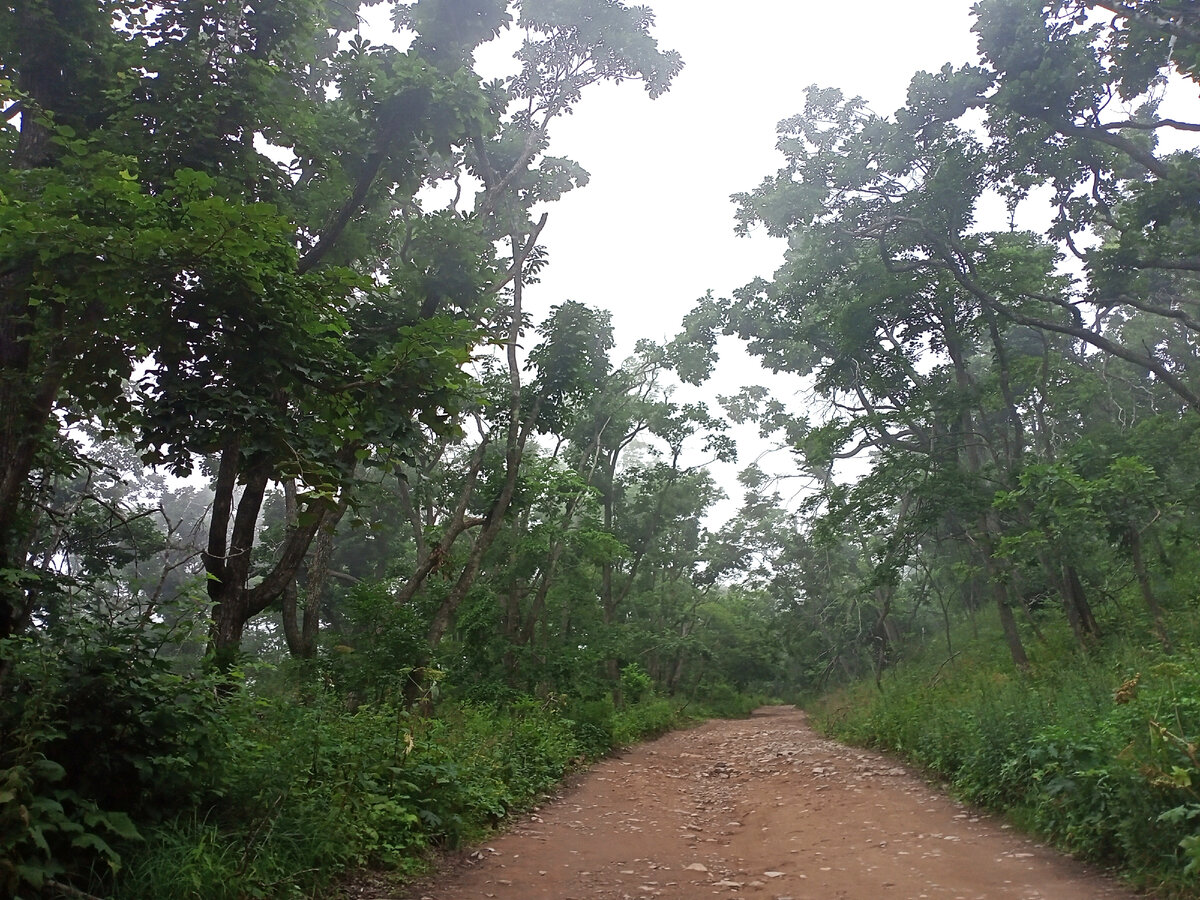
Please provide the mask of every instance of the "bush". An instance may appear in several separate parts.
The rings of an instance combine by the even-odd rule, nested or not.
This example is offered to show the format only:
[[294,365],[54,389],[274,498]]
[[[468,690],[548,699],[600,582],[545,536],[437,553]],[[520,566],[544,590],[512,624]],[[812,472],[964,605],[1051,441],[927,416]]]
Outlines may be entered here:
[[628,706],[619,713],[614,720],[613,737],[615,744],[619,746],[632,744],[640,740],[660,735],[677,726],[680,720],[677,706],[670,701],[652,694],[643,696],[640,702]]
[[1200,764],[1196,749],[1200,733],[1200,650],[1192,649],[1155,664],[1155,652],[1117,642],[1086,658],[1072,653],[1035,666],[1027,676],[1013,673],[1005,661],[987,650],[971,649],[933,674],[935,664],[910,666],[885,681],[882,694],[872,685],[858,685],[825,700],[813,710],[816,723],[824,730],[852,742],[895,751],[946,779],[963,799],[1014,815],[1020,822],[1077,855],[1122,867],[1138,882],[1192,897],[1200,883]]
[[723,682],[703,686],[697,697],[698,715],[719,718],[738,718],[748,716],[752,711],[765,703],[765,698],[757,695],[741,693],[732,686]]
[[616,709],[611,697],[607,695],[601,699],[589,700],[574,700],[568,708],[567,715],[571,723],[576,738],[587,755],[593,757],[603,756],[612,750],[616,741]]
[[180,676],[157,652],[165,639],[159,628],[96,627],[93,622],[87,629],[58,628],[52,637],[11,639],[0,648],[11,667],[0,696],[0,732],[6,736],[0,751],[0,893],[16,894],[20,885],[39,890],[45,879],[87,878],[91,872],[110,874],[120,869],[126,846],[140,838],[134,823],[154,823],[182,805],[199,805],[211,800],[219,747],[227,730],[212,680]]
[[[538,802],[578,763],[673,727],[680,720],[676,704],[653,693],[639,667],[627,667],[622,678],[628,704],[618,711],[611,699],[521,698],[509,703],[444,702],[436,719],[410,714],[395,683],[369,692],[356,680],[353,695],[345,694],[348,667],[340,657],[281,670],[257,666],[234,679],[181,675],[154,655],[149,633],[114,631],[62,641],[51,651],[27,641],[9,643],[14,666],[0,705],[5,738],[0,764],[0,896],[34,895],[49,878],[119,900],[172,897],[235,898],[315,896],[348,868],[370,866],[408,872],[420,867],[430,847],[455,847],[480,838],[507,817]],[[386,680],[372,676],[365,684],[378,687]]]
[[311,896],[349,866],[379,866],[403,872],[419,867],[428,847],[454,847],[478,838],[516,810],[528,808],[553,787],[584,752],[571,724],[551,705],[527,700],[509,707],[471,704],[447,707],[439,718],[419,718],[392,704],[365,704],[350,710],[335,693],[313,689],[303,704],[288,696],[261,697],[248,690],[228,699],[228,712],[237,725],[228,751],[235,763],[222,800],[207,817],[184,816],[149,831],[146,851],[133,861],[112,895],[125,900],[181,895],[163,888],[161,871],[178,869],[180,885],[188,885],[186,896],[208,897]]
[[621,668],[621,684],[622,694],[626,702],[636,704],[653,690],[653,681],[649,674],[637,663],[631,663]]

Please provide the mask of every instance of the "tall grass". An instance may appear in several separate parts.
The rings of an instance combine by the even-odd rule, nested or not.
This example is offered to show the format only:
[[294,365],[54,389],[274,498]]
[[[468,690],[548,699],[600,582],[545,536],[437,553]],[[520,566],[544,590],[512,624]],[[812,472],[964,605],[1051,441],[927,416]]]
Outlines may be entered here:
[[350,709],[339,696],[311,696],[303,704],[290,697],[256,698],[248,693],[229,702],[232,736],[221,800],[206,810],[191,810],[143,831],[145,841],[121,847],[126,863],[107,895],[118,899],[320,897],[326,894],[344,871],[359,867],[377,868],[403,876],[422,869],[432,848],[455,847],[482,837],[514,813],[529,807],[552,790],[572,767],[619,746],[666,730],[682,722],[677,704],[650,693],[619,711],[609,701],[556,703],[528,700],[506,705],[446,704],[435,717],[420,717],[387,703]]
[[811,708],[819,728],[846,741],[896,752],[941,777],[964,800],[1009,814],[1021,825],[1081,857],[1117,866],[1137,885],[1158,889],[1163,896],[1196,897],[1200,891],[1200,767],[1196,748],[1200,735],[1200,647],[1192,617],[1176,621],[1180,649],[1168,656],[1157,644],[1139,638],[1148,631],[1126,629],[1085,654],[1074,649],[1065,628],[1046,627],[1044,642],[1031,642],[1032,667],[1026,674],[1014,670],[998,634],[983,633],[951,658],[928,648],[885,678],[881,687],[863,683],[827,697]]

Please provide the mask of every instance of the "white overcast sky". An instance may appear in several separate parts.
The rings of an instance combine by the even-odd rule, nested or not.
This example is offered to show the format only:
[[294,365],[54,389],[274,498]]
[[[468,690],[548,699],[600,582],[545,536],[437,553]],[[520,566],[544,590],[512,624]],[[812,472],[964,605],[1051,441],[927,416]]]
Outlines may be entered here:
[[[708,289],[721,297],[758,276],[769,277],[782,260],[782,243],[764,236],[736,237],[731,193],[751,190],[782,163],[775,149],[777,122],[802,111],[804,89],[811,84],[840,88],[849,96],[863,96],[874,111],[889,114],[902,105],[913,73],[975,60],[970,0],[842,0],[643,0],[657,16],[653,32],[661,48],[679,51],[686,65],[668,93],[652,101],[639,84],[597,85],[585,92],[574,114],[552,124],[550,154],[574,159],[591,174],[591,182],[551,206],[542,241],[550,255],[540,283],[526,291],[526,311],[538,322],[554,304],[568,299],[611,310],[620,361],[642,337],[662,341],[678,334],[683,316]],[[799,413],[804,400],[795,395],[795,380],[771,379],[730,340],[721,347],[722,364],[700,395],[687,391],[686,400],[707,399],[716,412],[716,394],[734,394],[742,385],[767,384]],[[735,472],[768,449],[751,429],[737,429],[739,465],[714,467],[714,474],[729,493],[737,495]],[[501,41],[477,53],[479,68],[490,78],[513,71],[505,62],[515,45]],[[386,4],[368,11],[368,34],[377,35],[388,14]],[[718,522],[737,510],[733,498],[708,517]],[[765,467],[776,472],[795,471],[786,454]]]
[[[572,157],[591,173],[592,182],[553,205],[542,239],[551,256],[542,284],[528,293],[534,315],[566,298],[612,310],[619,349],[628,350],[637,338],[663,339],[674,335],[691,305],[710,288],[720,297],[757,276],[769,276],[781,261],[782,245],[765,237],[737,238],[732,193],[751,190],[782,163],[775,147],[777,121],[801,112],[804,88],[814,83],[864,97],[875,111],[888,114],[901,106],[912,74],[975,59],[968,0],[848,0],[839,3],[810,0],[651,0],[659,46],[680,51],[686,65],[669,93],[653,101],[634,84],[597,86],[584,95],[576,114],[553,125],[551,153]],[[725,383],[717,391],[729,394],[732,384]]]
[[[758,276],[769,277],[782,260],[782,242],[762,236],[736,237],[731,193],[751,190],[783,162],[775,148],[777,122],[802,111],[804,89],[811,84],[841,88],[848,95],[864,97],[875,112],[890,113],[902,106],[913,73],[975,60],[975,42],[968,0],[847,0],[835,3],[812,0],[647,0],[657,17],[654,32],[662,47],[680,51],[686,65],[669,93],[653,101],[634,84],[597,86],[584,95],[576,113],[553,125],[550,153],[573,158],[592,174],[591,182],[552,206],[542,239],[551,257],[541,283],[527,292],[529,310],[538,320],[552,304],[570,299],[611,310],[620,356],[628,352],[638,338],[667,339],[678,333],[683,316],[708,289],[721,297]],[[799,414],[805,402],[791,380],[770,378],[730,340],[721,347],[722,362],[703,392],[711,400],[750,384],[767,384]],[[739,465],[713,467],[714,475],[730,495],[738,495],[735,473],[769,449],[750,428],[738,428]],[[796,471],[786,453],[763,458],[763,467],[777,474]],[[733,496],[708,518],[713,524],[735,513],[738,503]],[[783,483],[779,488],[785,499],[802,485]]]

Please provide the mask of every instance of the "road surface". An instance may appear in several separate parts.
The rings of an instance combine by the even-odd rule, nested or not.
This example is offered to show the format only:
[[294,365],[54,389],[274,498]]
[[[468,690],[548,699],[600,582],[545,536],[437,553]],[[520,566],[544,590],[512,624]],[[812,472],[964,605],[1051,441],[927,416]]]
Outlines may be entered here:
[[[693,729],[672,733],[595,765],[552,801],[520,820],[510,832],[464,854],[429,881],[410,889],[404,900],[599,900],[693,900],[697,898],[759,898],[769,900],[1123,900],[1136,896],[1116,882],[1026,838],[996,818],[978,814],[946,797],[916,774],[881,755],[828,741],[811,731],[801,710],[772,706],[744,720],[711,721]],[[364,888],[363,897],[396,897]]]

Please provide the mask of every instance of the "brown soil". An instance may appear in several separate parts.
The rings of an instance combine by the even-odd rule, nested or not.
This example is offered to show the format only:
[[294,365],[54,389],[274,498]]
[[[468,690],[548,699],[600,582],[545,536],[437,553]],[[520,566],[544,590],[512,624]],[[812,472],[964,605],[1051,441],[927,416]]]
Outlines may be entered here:
[[803,713],[788,706],[760,710],[746,721],[711,721],[697,728],[671,734],[596,765],[559,797],[411,894],[411,900],[528,900],[532,898],[642,900],[653,898],[762,898],[766,900],[917,900],[921,898],[1085,900],[1134,897],[1131,892],[1074,861],[1030,841],[999,820],[965,808],[889,758],[822,739],[808,727]]

